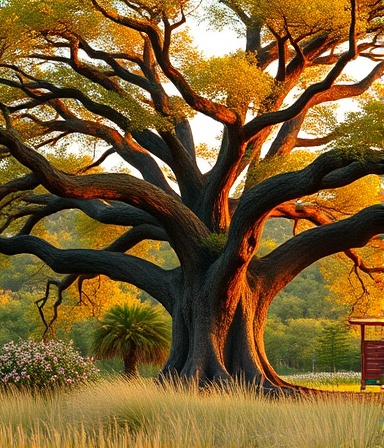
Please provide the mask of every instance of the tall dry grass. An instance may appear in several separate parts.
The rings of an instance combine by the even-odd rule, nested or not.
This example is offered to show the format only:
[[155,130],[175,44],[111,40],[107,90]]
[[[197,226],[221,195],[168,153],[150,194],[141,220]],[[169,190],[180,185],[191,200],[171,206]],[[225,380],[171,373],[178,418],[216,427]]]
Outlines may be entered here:
[[15,391],[0,396],[0,447],[5,448],[199,448],[221,447],[234,448],[252,447],[317,448],[361,448],[382,447],[384,443],[383,434],[384,417],[381,394],[353,395],[335,395],[272,399],[261,396],[240,386],[234,386],[226,389],[212,388],[203,392],[194,387],[179,384],[160,386],[151,380],[128,381],[117,378],[84,387],[70,393],[57,393],[44,396]]

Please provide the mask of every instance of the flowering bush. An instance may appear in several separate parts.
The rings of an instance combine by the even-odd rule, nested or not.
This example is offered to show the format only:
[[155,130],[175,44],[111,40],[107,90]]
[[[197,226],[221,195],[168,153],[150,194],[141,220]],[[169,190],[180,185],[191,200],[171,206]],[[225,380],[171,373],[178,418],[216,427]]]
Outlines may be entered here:
[[7,386],[14,385],[20,388],[26,387],[36,389],[51,389],[55,387],[69,387],[87,381],[96,379],[98,376],[98,370],[89,359],[83,358],[75,349],[72,343],[66,343],[62,341],[37,342],[37,341],[28,340],[16,343],[12,341],[4,345],[0,349],[0,385]]

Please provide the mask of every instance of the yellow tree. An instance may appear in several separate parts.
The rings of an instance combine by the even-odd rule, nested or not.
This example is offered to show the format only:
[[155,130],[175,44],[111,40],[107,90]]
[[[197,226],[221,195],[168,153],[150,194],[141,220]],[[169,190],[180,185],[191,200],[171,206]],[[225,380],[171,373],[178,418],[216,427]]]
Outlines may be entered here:
[[[68,332],[76,322],[92,317],[101,318],[112,306],[127,304],[140,304],[141,299],[146,299],[141,290],[132,285],[115,282],[105,275],[86,274],[86,275],[73,275],[55,280],[48,280],[45,295],[36,301],[47,330],[52,334],[56,334],[56,326]],[[44,227],[39,225],[37,232],[40,238],[44,238],[52,244],[60,245],[64,247],[82,247],[87,246],[96,250],[107,248],[116,238],[124,233],[124,228],[112,225],[101,225],[97,221],[81,215],[77,211],[68,218],[66,223],[56,225],[57,234],[52,231],[55,223]],[[160,243],[155,241],[142,241],[130,250],[131,255],[143,258],[154,263],[163,264],[164,262],[160,254]],[[53,301],[53,307],[48,308],[47,303],[50,299],[52,287],[58,290],[57,299]],[[72,234],[67,230],[68,219],[74,228]],[[62,292],[66,290],[66,299],[62,304]]]
[[[3,29],[0,74],[3,125],[0,129],[0,144],[6,161],[15,159],[27,170],[25,175],[12,178],[0,187],[2,201],[11,201],[16,191],[24,205],[26,223],[18,233],[4,228],[0,249],[3,254],[31,253],[45,261],[54,271],[70,275],[61,281],[58,304],[62,302],[66,288],[79,276],[104,275],[144,290],[162,304],[173,318],[172,348],[163,375],[180,375],[206,381],[229,379],[238,376],[269,388],[289,386],[278,376],[268,361],[263,338],[268,307],[277,293],[308,265],[330,255],[362,247],[384,230],[384,209],[380,204],[364,206],[351,215],[319,206],[320,201],[332,202],[338,189],[366,176],[384,174],[382,145],[369,140],[351,141],[345,129],[340,139],[333,132],[308,138],[299,132],[314,107],[363,94],[384,72],[379,50],[382,30],[382,6],[370,0],[326,2],[319,0],[306,4],[300,2],[224,0],[220,2],[170,1],[59,0],[54,2],[2,0],[0,14]],[[124,231],[103,248],[67,248],[53,245],[32,233],[37,222],[49,216],[73,208],[104,224],[120,226]],[[245,37],[245,48],[233,54],[207,60],[192,46],[185,27],[192,15],[201,12],[213,26],[233,24]],[[62,153],[65,140],[73,139],[81,149],[92,148],[89,138],[105,149],[93,166],[114,155],[139,172],[137,176],[113,168],[107,173],[88,173],[89,165],[72,174],[49,158],[52,153]],[[223,127],[222,137],[214,165],[205,173],[199,169],[190,119],[199,112]],[[313,225],[263,256],[256,256],[266,221],[273,216],[297,222],[307,221]],[[143,240],[167,241],[179,260],[179,266],[169,270],[129,252]],[[282,165],[295,148],[327,145],[325,150],[293,171],[270,171],[263,168]],[[343,76],[349,63],[357,58],[374,62],[362,79],[344,81]],[[237,197],[231,197],[232,188],[246,171],[245,187]],[[374,275],[381,275],[355,254],[352,262]],[[42,196],[35,193],[41,186],[48,192]],[[319,202],[305,200],[316,194]]]

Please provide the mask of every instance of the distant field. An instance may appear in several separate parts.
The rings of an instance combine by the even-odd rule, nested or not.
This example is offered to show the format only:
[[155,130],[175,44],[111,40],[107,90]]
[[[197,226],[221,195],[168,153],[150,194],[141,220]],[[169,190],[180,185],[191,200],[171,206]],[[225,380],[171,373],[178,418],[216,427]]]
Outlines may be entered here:
[[[287,381],[299,385],[330,391],[355,392],[360,392],[361,373],[357,372],[339,372],[335,373],[323,372],[317,373],[309,373],[286,376],[283,377]],[[365,392],[378,392],[382,393],[380,386],[367,386]]]
[[160,386],[152,380],[127,381],[121,378],[112,378],[66,393],[48,394],[44,396],[18,392],[0,394],[0,446],[6,448],[228,448],[260,447],[265,448],[378,448],[384,445],[383,430],[384,416],[382,394],[332,394],[323,397],[269,398],[240,386],[234,386],[223,390],[216,387],[202,391],[193,386],[174,385]]

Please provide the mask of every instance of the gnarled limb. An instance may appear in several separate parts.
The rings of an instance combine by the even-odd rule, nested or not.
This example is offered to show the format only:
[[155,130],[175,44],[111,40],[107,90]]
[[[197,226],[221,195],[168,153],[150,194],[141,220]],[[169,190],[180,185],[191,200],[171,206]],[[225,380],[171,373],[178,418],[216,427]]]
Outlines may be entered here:
[[50,103],[66,120],[54,120],[47,122],[40,122],[39,124],[50,132],[63,132],[78,133],[99,138],[112,145],[115,153],[139,171],[142,175],[143,179],[159,187],[172,196],[177,197],[175,191],[170,187],[158,165],[145,149],[139,145],[127,134],[124,136],[117,130],[110,126],[95,122],[76,118],[75,115],[69,112],[60,101],[56,100]]
[[349,98],[360,95],[364,92],[371,86],[373,82],[380,78],[384,69],[384,62],[379,62],[366,77],[357,83],[344,85],[342,84],[335,85],[326,91],[315,95],[307,104],[301,113],[295,118],[284,123],[273,142],[266,156],[267,158],[279,155],[284,155],[290,153],[293,148],[301,146],[317,146],[325,144],[334,139],[335,135],[334,132],[326,136],[313,138],[299,138],[298,134],[309,108],[322,103],[330,101],[336,101],[345,98]]
[[356,58],[358,54],[358,50],[356,42],[356,0],[351,0],[351,20],[349,34],[349,50],[340,57],[323,81],[313,84],[307,88],[299,98],[290,106],[284,110],[267,113],[255,118],[248,123],[244,125],[243,131],[245,139],[249,139],[262,129],[268,126],[272,126],[281,122],[289,120],[299,115],[309,102],[315,95],[326,91],[332,86],[347,64],[347,63]]
[[29,195],[23,198],[25,202],[45,206],[44,210],[44,217],[62,210],[75,209],[80,210],[88,216],[101,223],[108,224],[126,226],[134,226],[143,224],[147,224],[160,227],[160,223],[151,215],[137,208],[118,201],[105,201],[97,199],[81,199],[65,198],[58,196],[49,194],[39,195]]
[[[205,225],[185,206],[154,186],[142,180],[126,174],[120,174],[73,176],[68,175],[56,169],[42,156],[24,144],[20,142],[18,138],[11,133],[0,130],[0,144],[6,145],[10,150],[15,158],[35,172],[41,182],[48,190],[61,196],[83,199],[101,198],[107,200],[118,200],[138,207],[157,218],[169,235],[172,244],[182,264],[196,266],[197,260],[193,260],[193,254],[198,255],[199,251],[203,251],[201,240],[207,235],[208,231]],[[185,252],[180,249],[187,245],[191,247],[187,258]],[[190,235],[187,241],[185,238],[185,231]],[[169,216],[173,216],[170,222]],[[179,220],[179,224],[174,225]]]
[[[28,74],[18,67],[8,64],[0,64],[1,67],[8,69],[16,75],[19,81],[18,83],[12,79],[0,78],[0,84],[2,84],[22,91],[33,100],[27,103],[23,103],[10,109],[11,110],[20,110],[27,107],[31,108],[39,104],[44,104],[56,99],[69,98],[76,99],[89,111],[114,122],[122,129],[129,129],[130,125],[130,120],[116,109],[104,104],[93,100],[83,92],[75,88],[59,87],[48,81],[40,79]],[[24,79],[32,81],[28,83],[23,81]]]
[[58,249],[46,242],[36,237],[30,236],[18,236],[9,238],[0,238],[0,250],[3,254],[10,255],[25,253],[35,255],[43,261],[56,272],[66,274],[103,274],[114,280],[130,283],[145,291],[165,306],[168,311],[172,309],[173,299],[173,288],[172,283],[178,275],[178,270],[165,270],[145,260],[130,255],[108,251],[101,251],[89,249]]
[[229,268],[223,268],[230,279],[233,274],[229,266],[233,265],[246,268],[258,246],[258,241],[255,235],[259,235],[259,231],[269,213],[281,203],[313,193],[325,188],[335,188],[343,186],[369,173],[380,174],[384,172],[384,155],[378,151],[373,151],[363,160],[357,160],[355,156],[341,153],[337,151],[330,151],[320,156],[305,168],[299,171],[278,175],[263,182],[244,193],[233,216],[228,238],[228,243],[223,254],[225,263]]
[[[362,247],[373,237],[384,232],[384,207],[377,205],[366,208],[349,218],[327,225],[309,229],[297,235],[293,238],[284,243],[267,256],[263,258],[260,264],[260,269],[270,269],[273,265],[275,272],[281,273],[276,276],[284,277],[284,281],[282,282],[270,275],[265,277],[271,290],[276,293],[283,286],[305,268],[320,259],[335,253],[342,252],[346,252],[353,248]],[[303,255],[298,258],[295,254],[300,252]]]
[[47,334],[51,328],[52,323],[57,317],[57,305],[54,309],[54,314],[56,316],[53,321],[47,322],[44,312],[44,308],[49,298],[51,286],[55,286],[58,287],[58,298],[55,303],[61,303],[60,290],[60,282],[55,280],[49,280],[46,285],[45,295],[41,298],[35,301],[35,303],[38,309],[40,316],[45,328],[43,335],[43,338],[47,337]]
[[[146,34],[149,38],[158,63],[167,77],[171,80],[189,106],[198,111],[206,115],[227,125],[235,124],[238,120],[237,114],[233,111],[222,105],[209,100],[201,96],[194,92],[181,73],[171,64],[168,51],[169,47],[165,45],[159,27],[152,22],[142,20],[137,20],[131,17],[123,16],[114,11],[106,9],[95,0],[92,0],[93,6],[107,18],[119,24]],[[166,39],[169,40],[169,35]]]
[[373,274],[383,274],[384,272],[384,267],[382,266],[370,266],[353,250],[351,249],[344,252],[347,257],[353,262],[355,267],[369,276],[373,279],[374,279]]
[[[296,223],[302,220],[308,221],[315,226],[329,225],[337,221],[333,213],[333,211],[329,212],[326,208],[322,209],[314,204],[306,204],[302,205],[295,202],[287,202],[277,207],[271,212],[270,217],[284,217],[292,220]],[[363,292],[365,295],[366,289],[363,280],[360,275],[360,272],[367,274],[371,279],[377,283],[381,283],[384,272],[384,266],[370,266],[364,260],[354,249],[349,249],[343,252],[353,263],[353,268],[351,269],[355,274],[362,286]]]
[[[83,292],[82,288],[83,282],[99,276],[99,273],[89,274],[80,274],[73,273],[60,280],[48,280],[45,295],[43,298],[36,301],[42,321],[45,327],[44,338],[52,328],[58,317],[58,311],[59,307],[63,301],[63,294],[76,280],[78,284],[79,302],[82,303],[82,298]],[[163,230],[145,223],[128,231],[108,246],[101,250],[100,253],[103,251],[124,253],[145,239],[149,238],[155,240],[163,240],[167,237]],[[53,316],[49,321],[45,318],[44,309],[49,298],[51,286],[57,286],[57,298],[53,305]],[[173,304],[165,301],[163,304],[171,313]],[[93,302],[87,296],[87,298],[93,307]]]

